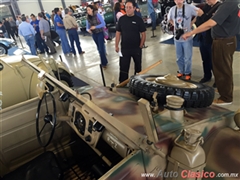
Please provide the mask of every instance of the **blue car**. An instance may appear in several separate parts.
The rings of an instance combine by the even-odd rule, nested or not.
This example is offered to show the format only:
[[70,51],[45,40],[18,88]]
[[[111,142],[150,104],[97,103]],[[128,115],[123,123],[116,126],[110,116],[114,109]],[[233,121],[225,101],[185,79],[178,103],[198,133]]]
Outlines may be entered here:
[[8,49],[10,49],[12,47],[16,46],[16,42],[14,40],[7,38],[0,38],[0,56],[6,54],[8,54]]

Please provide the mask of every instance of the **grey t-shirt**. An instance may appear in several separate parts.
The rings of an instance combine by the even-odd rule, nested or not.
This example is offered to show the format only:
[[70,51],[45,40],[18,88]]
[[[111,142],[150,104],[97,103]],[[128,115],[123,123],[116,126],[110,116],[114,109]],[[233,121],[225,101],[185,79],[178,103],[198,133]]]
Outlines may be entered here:
[[50,32],[50,28],[49,23],[47,20],[43,19],[42,18],[39,22],[39,28],[40,32],[42,29],[44,33],[49,32]]
[[240,33],[240,0],[227,0],[222,3],[222,4],[218,9],[215,14],[212,18],[217,24],[217,25],[213,27],[211,32],[212,38],[224,38],[234,36],[239,33]]
[[[177,17],[175,18],[176,5],[171,8],[168,14],[168,20],[173,20],[174,24],[174,33],[176,29],[177,28],[181,28],[185,29],[184,30],[185,33],[191,31],[191,25],[192,17],[197,16],[197,12],[198,8],[192,5],[186,4],[184,4],[185,12],[185,16],[183,19],[183,8],[179,9],[177,9]],[[181,41],[181,42],[185,41],[182,37],[178,40],[175,39],[175,41]],[[188,40],[192,39],[192,37],[191,37],[186,40]],[[182,26],[182,20],[183,22],[183,27]]]

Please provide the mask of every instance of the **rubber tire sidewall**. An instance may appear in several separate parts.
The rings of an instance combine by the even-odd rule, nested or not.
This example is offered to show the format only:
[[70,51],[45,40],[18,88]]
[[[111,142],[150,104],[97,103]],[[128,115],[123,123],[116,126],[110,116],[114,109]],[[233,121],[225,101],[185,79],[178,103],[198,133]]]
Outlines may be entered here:
[[151,75],[146,74],[142,75],[137,75],[133,76],[130,78],[129,89],[130,93],[140,98],[142,98],[146,99],[151,102],[153,100],[152,95],[153,97],[154,92],[158,92],[157,98],[158,102],[159,105],[162,106],[166,104],[166,96],[169,95],[175,95],[181,97],[185,100],[183,106],[186,108],[200,108],[207,107],[211,105],[213,101],[215,93],[214,92],[214,88],[205,85],[197,82],[191,81],[186,81],[188,82],[196,85],[198,87],[196,88],[183,88],[156,83],[145,80],[146,78],[151,77],[162,77],[165,75]]
[[[73,85],[74,87],[73,82],[71,78],[71,75],[68,74],[64,72],[61,72],[60,75],[61,82],[62,80],[65,85],[65,81],[66,83],[69,87],[73,87]],[[51,86],[48,82],[47,85],[49,89],[50,92],[54,90],[54,88],[55,87]],[[59,75],[55,74],[56,78],[59,80],[58,76]]]
[[6,54],[8,54],[8,49],[5,45],[1,44],[0,45],[0,46],[4,48],[5,49],[5,53],[4,54],[0,54],[0,56]]

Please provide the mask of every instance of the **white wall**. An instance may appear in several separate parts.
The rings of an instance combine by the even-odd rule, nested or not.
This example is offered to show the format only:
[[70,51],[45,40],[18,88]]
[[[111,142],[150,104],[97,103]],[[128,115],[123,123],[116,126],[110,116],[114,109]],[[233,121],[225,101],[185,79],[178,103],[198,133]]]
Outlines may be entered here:
[[62,6],[62,4],[61,0],[41,0],[44,11],[47,11],[50,15],[52,12],[52,10],[55,10],[53,9]]
[[37,0],[21,0],[17,1],[17,3],[19,7],[21,14],[29,15],[33,13],[34,15],[35,13],[35,15],[41,11]]

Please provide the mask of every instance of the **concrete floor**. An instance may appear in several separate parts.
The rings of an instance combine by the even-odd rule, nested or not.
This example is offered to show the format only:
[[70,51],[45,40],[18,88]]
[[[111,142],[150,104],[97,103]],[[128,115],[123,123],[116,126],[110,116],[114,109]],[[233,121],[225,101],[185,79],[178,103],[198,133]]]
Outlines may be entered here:
[[[86,36],[80,35],[81,46],[85,54],[83,55],[71,56],[65,56],[62,52],[61,46],[55,47],[58,53],[52,56],[58,60],[60,55],[62,55],[62,59],[73,72],[74,72],[75,76],[79,78],[93,86],[99,86],[103,85],[100,68],[100,58],[94,42],[91,36]],[[148,27],[147,32],[147,36],[146,43],[147,48],[143,49],[142,64],[142,68],[143,70],[158,61],[162,59],[162,63],[147,73],[149,74],[155,74],[164,75],[170,73],[175,75],[178,69],[176,62],[175,48],[174,45],[162,44],[159,42],[167,39],[171,37],[171,35],[163,34],[159,26],[155,32],[156,37],[151,39],[152,33]],[[106,47],[108,63],[108,67],[104,70],[104,74],[107,87],[114,81],[118,84],[119,70],[119,57],[115,50],[115,40],[106,42]],[[235,111],[240,108],[240,73],[239,69],[240,65],[240,52],[235,52],[234,57],[233,69],[234,77],[234,99],[232,105],[225,105],[224,107],[231,110]],[[199,49],[193,46],[192,78],[193,81],[199,81],[203,77],[202,62],[200,54]],[[133,75],[134,71],[133,70],[134,65],[132,61],[129,75]],[[214,82],[214,77],[211,81],[205,84],[212,86]],[[215,94],[216,99],[220,95]],[[25,44],[24,46],[28,48]]]

